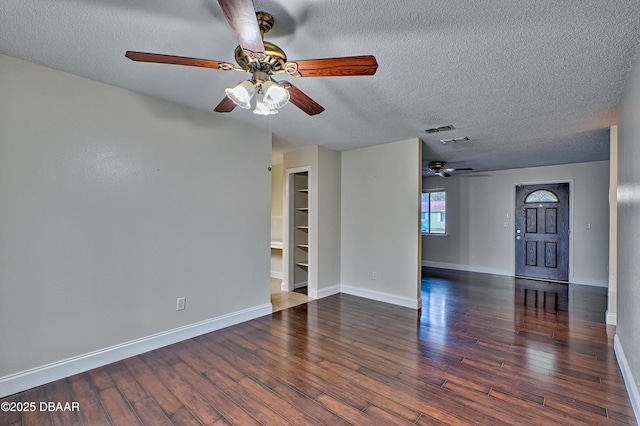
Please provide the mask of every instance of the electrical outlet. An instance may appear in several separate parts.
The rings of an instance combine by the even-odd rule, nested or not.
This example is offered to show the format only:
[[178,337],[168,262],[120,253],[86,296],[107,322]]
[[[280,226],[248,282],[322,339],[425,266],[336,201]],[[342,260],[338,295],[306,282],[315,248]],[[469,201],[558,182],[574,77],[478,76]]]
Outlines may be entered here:
[[185,297],[181,297],[177,299],[176,310],[184,310],[185,308],[186,303],[186,299]]
[[372,280],[376,280],[377,278],[377,273],[376,271],[372,271]]

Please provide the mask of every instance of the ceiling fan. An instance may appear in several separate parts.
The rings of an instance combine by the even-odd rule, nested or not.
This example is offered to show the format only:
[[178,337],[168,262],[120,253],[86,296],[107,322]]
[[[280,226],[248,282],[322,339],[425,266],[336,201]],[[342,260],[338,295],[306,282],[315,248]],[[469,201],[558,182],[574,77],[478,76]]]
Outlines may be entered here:
[[274,24],[274,18],[266,12],[255,12],[253,0],[217,0],[224,14],[240,43],[235,50],[235,59],[238,66],[228,62],[143,52],[127,51],[125,56],[134,61],[182,65],[209,68],[225,71],[237,70],[252,73],[252,78],[225,90],[226,96],[213,110],[221,113],[230,112],[237,106],[247,109],[251,109],[251,100],[255,94],[256,100],[254,113],[262,115],[274,114],[289,101],[309,115],[319,114],[325,109],[288,81],[277,81],[272,78],[273,74],[284,73],[294,77],[351,76],[366,76],[375,74],[378,66],[376,59],[371,55],[288,61],[285,52],[274,44],[264,41],[264,34],[269,32]]
[[466,171],[472,171],[472,168],[445,168],[446,164],[444,161],[433,161],[428,164],[428,168],[436,175],[442,177],[447,177],[451,176],[449,172]]

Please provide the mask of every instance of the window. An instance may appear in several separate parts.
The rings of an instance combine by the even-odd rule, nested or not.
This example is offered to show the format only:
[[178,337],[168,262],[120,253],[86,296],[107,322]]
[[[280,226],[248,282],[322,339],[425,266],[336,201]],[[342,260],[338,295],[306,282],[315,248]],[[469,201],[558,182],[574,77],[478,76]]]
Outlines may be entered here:
[[557,196],[553,192],[546,190],[536,190],[528,195],[525,200],[525,203],[551,202],[557,203],[559,200]]
[[446,232],[446,192],[441,190],[422,193],[421,208],[421,232],[424,234],[429,234],[444,235]]

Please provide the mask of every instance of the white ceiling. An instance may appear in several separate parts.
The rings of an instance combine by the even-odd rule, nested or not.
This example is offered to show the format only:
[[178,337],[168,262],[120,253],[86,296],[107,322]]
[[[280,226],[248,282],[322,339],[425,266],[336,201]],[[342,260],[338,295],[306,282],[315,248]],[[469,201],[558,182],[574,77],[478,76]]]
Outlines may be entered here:
[[[290,104],[272,118],[255,116],[249,111],[237,108],[225,117],[273,131],[276,150],[318,144],[338,151],[413,138],[422,138],[426,160],[445,160],[449,166],[488,170],[608,159],[608,127],[616,122],[616,111],[640,38],[640,0],[547,0],[525,1],[414,0],[356,1],[332,0],[254,0],[256,10],[265,10],[275,16],[276,26],[265,38],[283,48],[290,60],[374,54],[380,66],[375,77],[287,78],[327,110],[311,118]],[[0,52],[94,80],[212,112],[224,95],[224,88],[248,78],[248,74],[172,65],[137,63],[124,58],[126,49],[233,62],[233,51],[238,44],[216,0],[3,0],[0,6]],[[456,129],[441,134],[427,134],[424,129],[452,124]],[[439,139],[469,136],[470,142],[442,144]]]

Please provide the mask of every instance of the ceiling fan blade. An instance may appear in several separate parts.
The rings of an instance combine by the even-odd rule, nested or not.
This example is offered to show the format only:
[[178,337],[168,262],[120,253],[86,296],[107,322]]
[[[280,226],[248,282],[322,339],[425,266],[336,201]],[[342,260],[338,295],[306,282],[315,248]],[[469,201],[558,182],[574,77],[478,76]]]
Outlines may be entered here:
[[471,171],[474,169],[470,168],[448,168],[444,170],[448,172],[459,171]]
[[282,81],[278,83],[287,89],[289,93],[290,97],[290,102],[292,103],[310,116],[318,114],[324,111],[325,109],[299,89],[287,81]]
[[234,102],[229,98],[226,95],[223,100],[216,106],[214,110],[215,112],[224,113],[231,112],[236,106],[235,102]]
[[260,29],[258,23],[254,6],[252,0],[217,0],[224,14],[240,43],[240,45],[247,55],[254,59],[258,59],[265,56],[265,50]]
[[367,76],[374,75],[378,67],[375,57],[371,55],[359,56],[303,60],[285,63],[285,71],[292,76],[301,77],[340,76]]
[[436,176],[437,175],[444,178],[451,176],[450,174],[443,170],[436,172]]
[[235,66],[231,63],[202,59],[178,56],[131,51],[127,51],[125,54],[126,57],[134,61],[155,63],[172,64],[209,68],[221,70],[234,70]]

